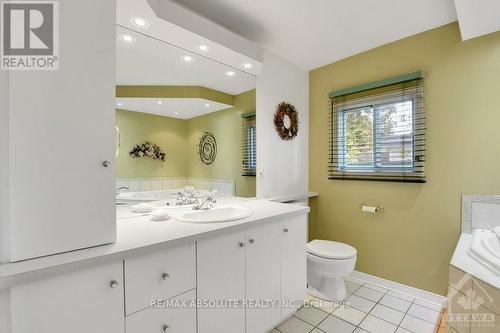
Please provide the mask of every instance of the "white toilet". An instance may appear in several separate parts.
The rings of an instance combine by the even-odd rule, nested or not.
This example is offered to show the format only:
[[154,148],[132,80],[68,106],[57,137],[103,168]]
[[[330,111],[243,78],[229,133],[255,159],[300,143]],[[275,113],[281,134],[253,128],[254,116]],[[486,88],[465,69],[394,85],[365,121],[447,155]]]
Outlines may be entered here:
[[313,240],[307,244],[307,265],[308,285],[309,293],[320,298],[333,301],[337,301],[344,300],[346,296],[346,290],[343,278],[351,274],[354,270],[357,252],[355,248],[349,245],[338,242],[323,240]]

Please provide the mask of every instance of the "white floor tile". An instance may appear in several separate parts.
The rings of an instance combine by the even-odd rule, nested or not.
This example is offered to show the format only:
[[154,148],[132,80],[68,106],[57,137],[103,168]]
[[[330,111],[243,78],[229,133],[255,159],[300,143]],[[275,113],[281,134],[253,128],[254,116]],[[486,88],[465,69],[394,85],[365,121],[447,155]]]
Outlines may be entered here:
[[350,280],[344,279],[345,284],[347,292],[352,294],[353,293],[361,287],[361,284],[355,282]]
[[382,319],[396,325],[399,325],[405,314],[404,313],[385,306],[380,304],[377,304],[375,308],[370,312],[370,315],[374,316],[380,319]]
[[438,324],[440,316],[440,312],[427,308],[417,304],[412,304],[408,312],[408,314],[413,316],[427,321],[433,324]]
[[315,326],[317,325],[328,316],[328,313],[322,311],[318,309],[313,307],[305,306],[296,313],[295,316],[312,325]]
[[313,298],[313,299],[309,301],[309,305],[319,309],[329,314],[331,313],[338,308],[339,308],[340,304],[339,302],[332,302],[317,298]]
[[322,331],[328,333],[350,333],[354,331],[356,327],[353,325],[345,321],[331,315],[318,325],[318,328]]
[[356,326],[361,322],[366,315],[365,313],[361,311],[351,307],[346,307],[344,308],[339,308],[332,313],[333,315],[350,323]]
[[280,333],[278,330],[274,329],[273,330],[268,333]]
[[388,292],[388,289],[382,287],[369,283],[365,283],[363,286],[367,287],[374,290],[378,291],[382,293],[384,293]]
[[371,333],[369,332],[364,330],[358,327],[354,332],[355,333]]
[[416,299],[414,303],[439,312],[442,310],[443,306],[440,304],[432,303],[427,301]]
[[312,331],[310,332],[313,333],[324,333],[326,332],[319,330],[321,329],[316,328]]
[[355,292],[355,294],[364,298],[368,299],[372,301],[377,302],[383,297],[384,293],[362,286],[362,287]]
[[409,295],[398,292],[391,290],[387,293],[387,294],[391,296],[396,297],[403,300],[407,301],[412,302],[414,301],[414,297],[413,297]]
[[363,298],[356,295],[353,295],[347,299],[346,304],[347,305],[348,304],[352,307],[362,311],[366,313],[370,312],[374,307],[377,304],[374,302]]
[[396,331],[396,333],[414,333],[412,332],[407,330],[401,327],[399,327]]
[[384,305],[402,312],[406,312],[409,308],[411,304],[410,302],[389,295],[385,295],[380,301],[381,302],[379,303]]
[[369,315],[361,322],[360,327],[372,333],[394,333],[398,327],[381,319]]
[[313,330],[314,326],[311,325],[297,318],[292,316],[292,317],[288,319],[284,322],[280,324],[277,328],[280,332],[285,333],[308,333]]
[[406,329],[416,333],[434,333],[436,329],[436,325],[431,324],[421,319],[413,317],[409,315],[406,315],[403,319],[400,326]]

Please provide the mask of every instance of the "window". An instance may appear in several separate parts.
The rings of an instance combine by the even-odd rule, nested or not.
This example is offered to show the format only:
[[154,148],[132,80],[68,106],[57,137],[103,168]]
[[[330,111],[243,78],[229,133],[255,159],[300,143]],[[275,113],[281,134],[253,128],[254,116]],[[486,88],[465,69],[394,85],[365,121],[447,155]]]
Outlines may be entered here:
[[394,79],[390,79],[388,85],[368,84],[372,88],[364,89],[357,87],[335,92],[330,95],[332,108],[330,125],[331,137],[329,172],[329,179],[350,179],[419,182],[425,182],[423,171],[425,156],[425,119],[423,107],[423,87],[421,78],[412,78],[402,82],[394,83]]
[[255,114],[256,113],[252,112],[242,114],[242,176],[256,176],[256,166],[257,162],[256,155],[256,127]]

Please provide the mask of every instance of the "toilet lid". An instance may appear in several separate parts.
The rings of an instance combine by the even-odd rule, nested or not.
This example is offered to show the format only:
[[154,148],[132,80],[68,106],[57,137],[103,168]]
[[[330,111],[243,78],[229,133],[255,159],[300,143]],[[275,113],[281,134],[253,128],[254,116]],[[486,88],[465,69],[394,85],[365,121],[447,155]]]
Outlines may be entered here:
[[324,258],[331,259],[348,259],[352,258],[356,256],[357,250],[353,247],[347,244],[342,243],[338,242],[323,240],[313,240],[307,244],[307,249],[308,253]]

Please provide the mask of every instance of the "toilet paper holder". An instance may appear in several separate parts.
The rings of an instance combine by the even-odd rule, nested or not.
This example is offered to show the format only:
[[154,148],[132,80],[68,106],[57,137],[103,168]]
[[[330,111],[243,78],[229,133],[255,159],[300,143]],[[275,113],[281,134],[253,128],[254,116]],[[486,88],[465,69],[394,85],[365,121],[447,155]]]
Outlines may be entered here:
[[384,209],[384,207],[380,206],[369,206],[364,203],[361,203],[359,206],[359,207],[363,212],[372,213],[379,213],[383,211]]

